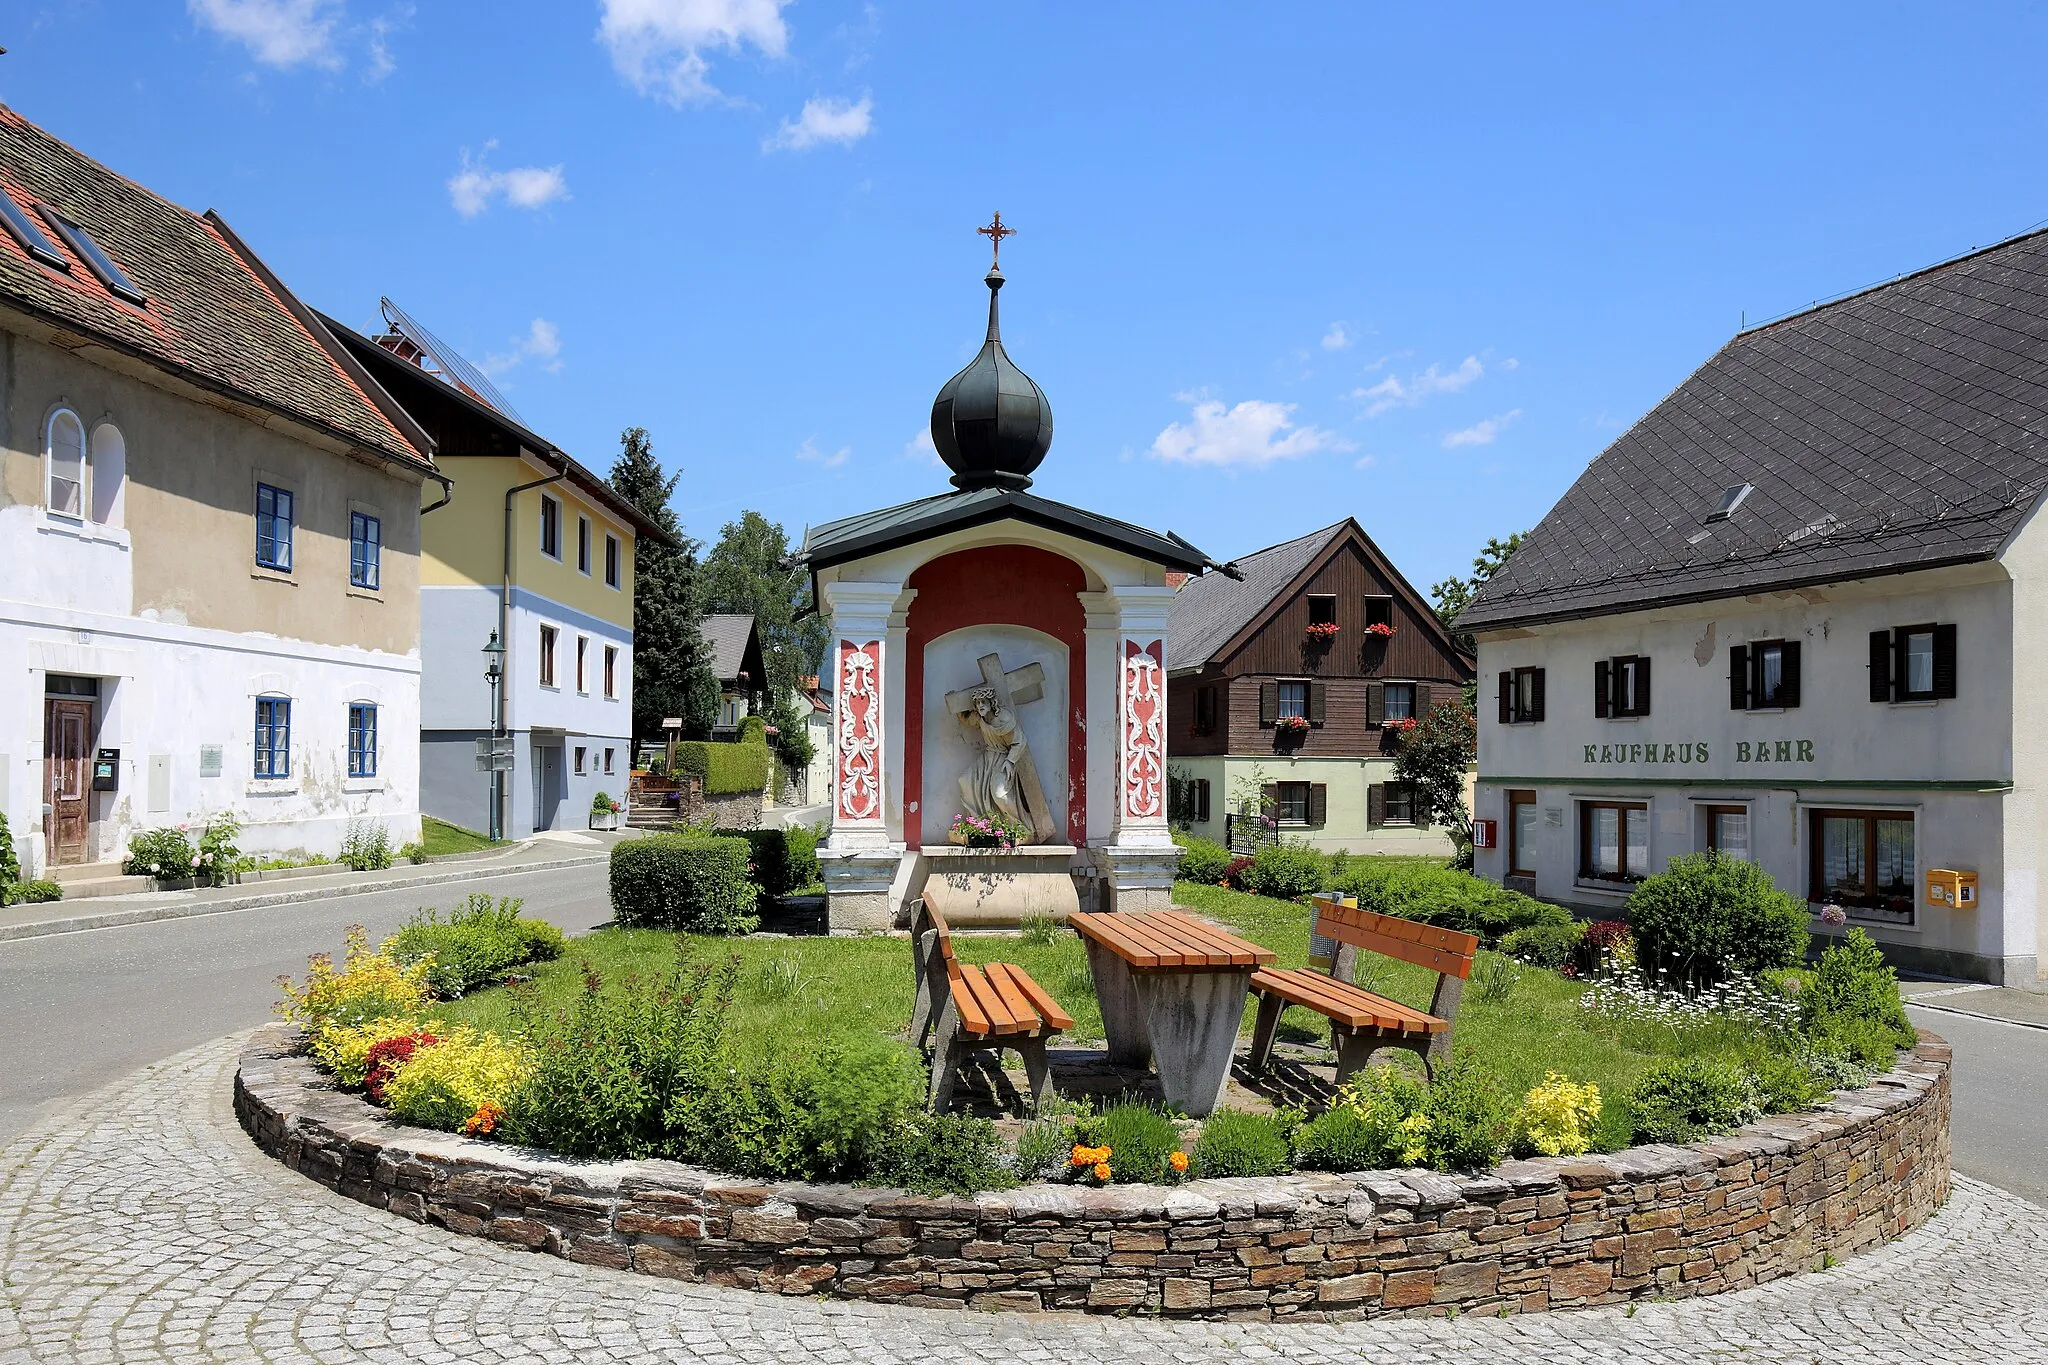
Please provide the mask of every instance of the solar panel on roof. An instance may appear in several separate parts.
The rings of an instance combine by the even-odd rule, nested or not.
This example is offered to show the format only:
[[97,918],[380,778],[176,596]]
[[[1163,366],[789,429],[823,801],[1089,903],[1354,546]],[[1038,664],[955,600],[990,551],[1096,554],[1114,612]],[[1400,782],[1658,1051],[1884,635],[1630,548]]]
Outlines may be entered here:
[[130,278],[105,252],[84,228],[59,214],[47,205],[40,205],[43,215],[74,250],[89,266],[111,293],[139,307],[147,304],[147,299]]
[[481,371],[386,297],[380,299],[380,307],[386,323],[421,350],[426,361],[421,368],[477,399],[523,426],[525,421]]
[[0,191],[0,222],[33,259],[57,269],[68,271],[71,263],[55,247],[13,199]]

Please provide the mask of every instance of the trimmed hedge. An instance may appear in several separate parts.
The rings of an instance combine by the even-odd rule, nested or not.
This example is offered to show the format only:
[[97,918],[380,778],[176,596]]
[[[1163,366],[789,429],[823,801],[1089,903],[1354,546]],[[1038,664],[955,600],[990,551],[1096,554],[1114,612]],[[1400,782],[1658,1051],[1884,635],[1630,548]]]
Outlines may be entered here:
[[610,894],[615,915],[621,924],[715,934],[745,934],[757,928],[761,889],[747,874],[752,851],[747,839],[689,834],[667,834],[626,841],[615,846],[610,856]]
[[1183,833],[1177,833],[1174,837],[1182,852],[1176,876],[1181,879],[1211,885],[1223,882],[1235,856],[1218,842]]
[[770,752],[764,743],[688,741],[677,744],[677,769],[702,777],[706,796],[723,796],[764,790],[768,783],[772,762]]
[[1357,897],[1361,908],[1476,935],[1490,947],[1512,932],[1532,926],[1551,925],[1565,930],[1576,923],[1569,910],[1489,883],[1468,873],[1438,866],[1367,858],[1350,860],[1342,874],[1334,878],[1334,890]]

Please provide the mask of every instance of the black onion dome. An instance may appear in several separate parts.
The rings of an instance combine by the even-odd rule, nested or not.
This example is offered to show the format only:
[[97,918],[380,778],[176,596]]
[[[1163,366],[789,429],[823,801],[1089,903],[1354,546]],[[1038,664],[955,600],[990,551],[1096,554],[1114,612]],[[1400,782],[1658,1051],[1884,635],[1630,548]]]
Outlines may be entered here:
[[933,405],[929,430],[938,453],[953,472],[951,483],[962,490],[995,487],[1025,489],[1050,447],[1053,427],[1049,403],[1038,386],[1009,359],[999,338],[997,297],[1005,278],[994,268],[984,279],[991,292],[987,338],[976,358],[942,387]]

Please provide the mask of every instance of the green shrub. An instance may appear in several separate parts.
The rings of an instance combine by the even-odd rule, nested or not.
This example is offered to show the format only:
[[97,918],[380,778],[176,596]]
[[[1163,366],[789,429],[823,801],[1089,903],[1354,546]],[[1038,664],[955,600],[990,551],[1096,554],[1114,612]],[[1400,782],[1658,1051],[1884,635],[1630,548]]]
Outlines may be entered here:
[[474,893],[443,922],[434,909],[422,909],[395,935],[392,952],[397,962],[409,964],[432,954],[426,980],[437,996],[451,999],[501,980],[509,969],[529,962],[550,961],[560,956],[566,942],[560,930],[546,921],[519,917],[522,900]]
[[1214,841],[1187,834],[1175,834],[1175,842],[1180,845],[1182,852],[1176,876],[1180,879],[1212,886],[1223,882],[1234,856],[1222,845]]
[[816,851],[821,837],[821,827],[805,826],[791,826],[784,830],[788,864],[788,874],[791,893],[819,882],[821,873]]
[[1380,1168],[1384,1147],[1380,1134],[1349,1104],[1339,1103],[1321,1115],[1295,1129],[1292,1138],[1295,1165],[1300,1169],[1351,1172]]
[[353,818],[348,821],[337,861],[358,872],[387,869],[394,863],[389,832],[382,822],[366,819]]
[[1809,1107],[1824,1097],[1829,1089],[1797,1055],[1768,1048],[1759,1048],[1743,1058],[1743,1065],[1758,1094],[1759,1102],[1765,1112],[1773,1114],[1794,1112]]
[[1665,872],[1649,877],[1635,887],[1628,901],[1628,918],[1638,946],[1638,962],[1647,975],[1663,969],[1676,979],[1697,982],[1716,981],[1728,970],[1749,978],[1770,969],[1793,967],[1804,961],[1810,941],[1807,905],[1779,888],[1766,871],[1754,863],[1710,852],[1674,858]]
[[1799,996],[1803,1026],[1810,1031],[1826,1028],[1826,1021],[1841,1018],[1867,1020],[1885,1028],[1898,1048],[1914,1047],[1918,1035],[1905,1013],[1895,970],[1886,963],[1876,943],[1860,928],[1851,929],[1843,942],[1827,947]]
[[428,861],[429,856],[424,842],[416,841],[405,844],[400,848],[398,856],[412,864],[423,864]]
[[[1854,1050],[1838,1041],[1810,1036],[1794,1039],[1794,1054],[1825,1090],[1857,1089],[1867,1084],[1874,1069],[1862,1061]],[[1885,1059],[1887,1066],[1892,1059],[1888,1055]]]
[[1207,1178],[1264,1176],[1277,1174],[1287,1169],[1290,1157],[1288,1133],[1293,1125],[1285,1116],[1260,1114],[1227,1108],[1218,1110],[1207,1119],[1189,1156],[1196,1175]]
[[1511,931],[1501,939],[1500,952],[1520,961],[1553,971],[1560,971],[1575,964],[1585,935],[1585,923],[1575,921],[1569,924],[1533,924]]
[[1090,1146],[1107,1146],[1112,1150],[1109,1162],[1114,1183],[1140,1183],[1160,1180],[1168,1156],[1180,1146],[1177,1125],[1157,1108],[1142,1102],[1126,1099],[1101,1115],[1079,1118],[1074,1125],[1075,1142]]
[[1361,908],[1475,935],[1490,947],[1510,932],[1535,925],[1571,925],[1575,920],[1568,910],[1495,885],[1462,871],[1420,863],[1365,857],[1351,860],[1343,873],[1332,881],[1334,890],[1357,898]]
[[1438,1170],[1487,1168],[1499,1163],[1507,1147],[1518,1106],[1491,1074],[1461,1059],[1437,1066],[1435,1079],[1427,1088],[1423,1111],[1429,1117],[1428,1164]]
[[167,881],[193,878],[195,871],[197,854],[183,831],[173,828],[145,830],[131,837],[129,852],[123,867],[124,874],[150,876]]
[[1018,1179],[1026,1182],[1045,1179],[1060,1173],[1068,1166],[1074,1135],[1071,1121],[1062,1117],[1043,1117],[1027,1123],[1018,1136],[1016,1147],[1015,1172]]
[[793,878],[787,832],[779,828],[732,829],[723,828],[714,830],[715,837],[744,839],[749,846],[750,876],[760,886],[763,897],[774,898],[786,895],[797,883]]
[[10,885],[20,880],[20,867],[17,850],[4,812],[0,812],[0,888]]
[[[1517,1106],[1491,1075],[1462,1059],[1439,1065],[1432,1084],[1404,1065],[1370,1066],[1355,1075],[1331,1111],[1307,1126],[1297,1142],[1297,1164],[1319,1169],[1369,1169],[1425,1166],[1445,1170],[1491,1167],[1501,1159],[1512,1133]],[[1348,1110],[1350,1119],[1334,1116]]]
[[677,929],[692,933],[745,934],[757,927],[759,889],[747,874],[751,846],[744,839],[670,833],[617,843],[610,854],[610,890],[613,909],[620,923]]
[[968,1194],[1014,1186],[1018,1178],[1002,1163],[1003,1147],[991,1120],[958,1114],[932,1115],[918,1112],[904,1120],[881,1161],[868,1174],[873,1181],[901,1186],[918,1194]]
[[765,790],[769,778],[771,759],[766,744],[685,741],[677,745],[677,770],[703,778],[705,794],[709,796],[731,795]]
[[1845,1014],[1830,1014],[1816,1020],[1810,1037],[1826,1052],[1849,1059],[1871,1071],[1888,1071],[1895,1062],[1899,1045],[1896,1034],[1890,1026],[1878,1020]]
[[1633,1138],[1639,1142],[1686,1142],[1729,1130],[1758,1118],[1763,1110],[1757,1085],[1741,1067],[1731,1061],[1703,1056],[1663,1059],[1653,1064],[1630,1091],[1628,1099],[1633,1118]]
[[767,722],[764,716],[757,715],[749,715],[741,719],[739,726],[739,743],[763,746],[767,746]]
[[63,891],[61,884],[50,880],[34,879],[0,884],[0,904],[35,903],[55,902],[62,899]]
[[1323,890],[1328,878],[1328,864],[1323,854],[1305,844],[1291,842],[1263,846],[1257,849],[1250,864],[1240,875],[1244,889],[1251,893],[1283,900],[1296,900]]
[[909,1056],[877,1039],[864,1042],[836,1039],[728,1069],[705,1092],[688,1097],[675,1156],[755,1178],[805,1180],[851,1180],[874,1174],[902,1173],[892,1149],[921,1099],[921,1078]]

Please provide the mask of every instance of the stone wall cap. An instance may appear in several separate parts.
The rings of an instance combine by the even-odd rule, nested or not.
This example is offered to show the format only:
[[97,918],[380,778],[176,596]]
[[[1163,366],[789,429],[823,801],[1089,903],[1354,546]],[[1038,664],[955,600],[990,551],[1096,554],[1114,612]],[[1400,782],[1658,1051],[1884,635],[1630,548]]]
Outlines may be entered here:
[[1433,1210],[1451,1207],[1460,1201],[1460,1187],[1456,1181],[1444,1175],[1423,1170],[1409,1170],[1401,1173],[1400,1181],[1417,1194],[1422,1210]]
[[1375,1171],[1358,1173],[1353,1177],[1359,1186],[1369,1192],[1377,1204],[1408,1208],[1418,1207],[1422,1201],[1421,1192],[1405,1183],[1396,1172]]
[[1556,1162],[1537,1159],[1508,1161],[1495,1168],[1491,1175],[1507,1183],[1514,1193],[1522,1195],[1554,1191],[1561,1188],[1563,1184]]

